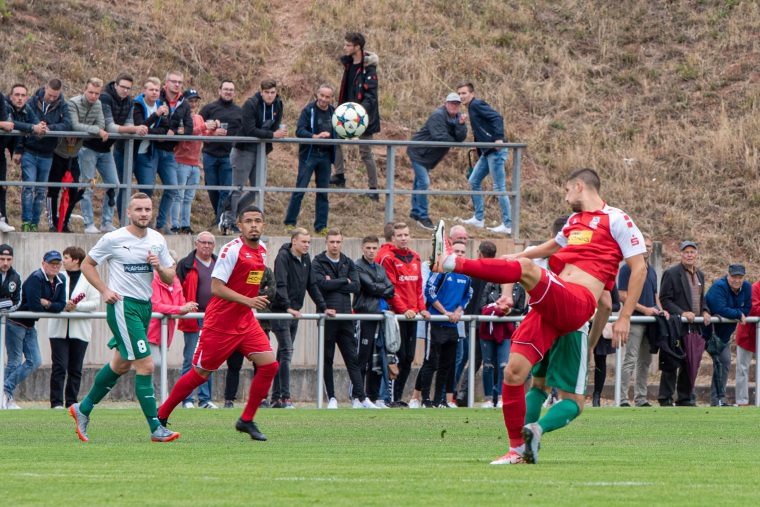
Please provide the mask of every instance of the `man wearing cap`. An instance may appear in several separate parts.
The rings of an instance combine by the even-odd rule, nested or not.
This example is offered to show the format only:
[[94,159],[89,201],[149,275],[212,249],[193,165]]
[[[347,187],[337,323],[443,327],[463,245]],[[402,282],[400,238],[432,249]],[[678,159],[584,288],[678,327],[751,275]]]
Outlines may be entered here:
[[[6,335],[6,346],[8,357],[5,373],[3,407],[9,409],[20,409],[13,399],[15,388],[36,369],[42,364],[35,326],[37,318],[24,319],[9,318],[7,322]],[[41,269],[34,272],[24,281],[21,290],[21,303],[16,310],[20,311],[59,313],[66,307],[65,280],[59,273],[62,265],[62,255],[57,251],[53,250],[44,254]],[[12,257],[13,251],[6,244],[0,247],[0,257]],[[25,360],[22,364],[22,354]]]
[[[463,142],[467,135],[466,114],[459,112],[462,101],[457,93],[452,92],[447,95],[445,104],[434,111],[421,129],[414,134],[412,141],[458,142]],[[406,149],[415,175],[413,190],[426,191],[430,184],[429,172],[440,163],[449,150],[449,147],[433,147],[411,146]],[[429,230],[434,230],[434,225],[428,214],[428,199],[426,193],[412,194],[410,216],[419,226]]]
[[727,275],[717,280],[706,293],[705,298],[706,310],[712,314],[711,324],[703,326],[703,336],[707,339],[713,334],[717,335],[721,340],[724,346],[720,354],[713,356],[714,365],[711,389],[711,406],[727,406],[725,395],[725,389],[731,365],[731,356],[729,343],[732,334],[736,328],[737,323],[723,323],[723,319],[733,319],[745,325],[746,317],[750,314],[752,303],[752,286],[745,280],[746,270],[743,264],[730,264],[728,268]]
[[682,327],[684,334],[681,338],[686,354],[676,371],[662,371],[658,399],[660,406],[674,406],[673,394],[676,393],[675,406],[696,406],[693,396],[696,377],[706,343],[702,338],[700,325],[693,322],[700,314],[708,325],[710,321],[710,314],[704,309],[704,274],[696,266],[698,255],[697,245],[692,241],[683,241],[680,246],[681,262],[664,270],[660,287],[660,299],[663,309],[673,315],[677,315],[687,319],[688,324]]

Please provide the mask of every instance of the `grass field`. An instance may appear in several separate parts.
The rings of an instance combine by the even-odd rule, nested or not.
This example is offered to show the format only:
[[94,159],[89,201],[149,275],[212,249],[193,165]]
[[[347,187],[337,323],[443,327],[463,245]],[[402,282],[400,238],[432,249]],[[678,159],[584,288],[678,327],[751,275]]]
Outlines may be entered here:
[[539,465],[489,466],[489,462],[506,451],[506,436],[500,411],[483,409],[433,410],[263,410],[256,417],[269,442],[254,442],[232,428],[240,411],[177,410],[172,418],[172,429],[183,432],[179,441],[166,444],[150,443],[145,420],[137,409],[103,409],[94,411],[87,444],[77,440],[72,420],[66,412],[46,410],[0,411],[0,505],[15,506],[48,505],[285,505],[573,505],[750,505],[757,501],[757,465],[760,452],[760,425],[756,408],[711,409],[589,409],[567,428],[544,436]]

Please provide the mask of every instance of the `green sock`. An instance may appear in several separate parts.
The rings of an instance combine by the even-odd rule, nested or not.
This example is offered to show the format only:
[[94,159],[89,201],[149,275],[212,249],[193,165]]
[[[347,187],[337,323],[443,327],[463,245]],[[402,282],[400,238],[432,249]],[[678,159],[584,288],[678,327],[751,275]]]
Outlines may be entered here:
[[152,375],[135,375],[135,392],[140,405],[150,427],[151,432],[155,431],[160,425],[158,419],[157,406],[153,384],[153,380]]
[[110,391],[117,382],[120,376],[111,369],[110,364],[106,364],[97,374],[93,385],[90,391],[82,401],[79,408],[84,415],[89,416],[94,406],[102,400]]
[[552,406],[538,423],[544,432],[549,432],[563,427],[569,424],[572,420],[576,418],[580,412],[578,404],[573,399],[565,399]]
[[539,419],[541,412],[543,403],[545,402],[549,395],[542,389],[532,387],[526,395],[526,407],[525,424],[529,424],[535,422]]

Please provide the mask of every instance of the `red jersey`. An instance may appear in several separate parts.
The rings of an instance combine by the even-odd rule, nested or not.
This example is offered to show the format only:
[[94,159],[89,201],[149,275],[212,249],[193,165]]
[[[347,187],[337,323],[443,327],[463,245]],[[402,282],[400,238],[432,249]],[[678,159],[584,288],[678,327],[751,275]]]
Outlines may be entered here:
[[[232,290],[247,297],[254,297],[258,295],[261,281],[265,270],[267,249],[265,245],[260,242],[258,248],[252,248],[246,245],[242,239],[238,237],[222,247],[211,277],[222,281]],[[205,318],[203,322],[203,330],[213,330],[229,334],[244,334],[250,332],[250,327],[255,321],[253,310],[241,304],[212,296],[205,313]]]
[[621,260],[646,253],[643,236],[629,216],[619,209],[610,207],[605,203],[602,208],[594,211],[575,213],[569,217],[568,221],[554,239],[562,248],[548,260],[553,273],[559,274],[567,263],[574,265],[603,282],[606,290],[612,290]]
[[402,250],[391,244],[382,258],[378,255],[379,262],[385,269],[389,278],[395,289],[395,296],[387,301],[391,310],[398,314],[403,313],[407,310],[412,310],[416,313],[426,309],[422,293],[423,282],[422,277],[420,256],[412,250]]

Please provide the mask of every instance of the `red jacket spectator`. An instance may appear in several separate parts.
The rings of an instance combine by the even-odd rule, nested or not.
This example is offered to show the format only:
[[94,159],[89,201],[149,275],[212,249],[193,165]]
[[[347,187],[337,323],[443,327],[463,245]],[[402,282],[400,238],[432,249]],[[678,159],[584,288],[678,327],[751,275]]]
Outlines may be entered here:
[[[753,353],[756,353],[756,323],[749,323],[743,325],[739,324],[736,333],[736,343],[744,349]],[[748,316],[760,316],[760,280],[752,285],[752,301],[751,310]]]
[[[515,330],[515,326],[513,322],[480,322],[479,336],[480,340],[495,341],[499,344],[506,340],[510,339]],[[507,315],[493,303],[483,307],[482,311],[482,315],[490,316],[503,317]]]
[[389,278],[395,289],[395,294],[393,298],[387,301],[392,311],[399,314],[403,313],[408,310],[412,310],[416,313],[427,309],[423,297],[423,282],[421,274],[421,263],[419,255],[411,249],[403,250],[391,244],[387,254],[380,261],[381,265],[385,268]]
[[[154,312],[173,315],[178,315],[183,313],[181,308],[186,302],[179,279],[175,276],[174,280],[171,286],[168,285],[161,281],[157,271],[154,271],[154,279],[152,284],[153,292],[151,299]],[[151,319],[148,331],[148,341],[159,346],[161,342],[161,319]],[[168,328],[168,333],[167,348],[171,345],[176,323],[176,319],[169,319]]]
[[[182,141],[176,146],[174,152],[177,163],[186,165],[195,166],[199,166],[200,155],[202,147],[202,141]],[[207,135],[208,130],[202,117],[197,114],[193,114],[193,128],[192,135]]]

